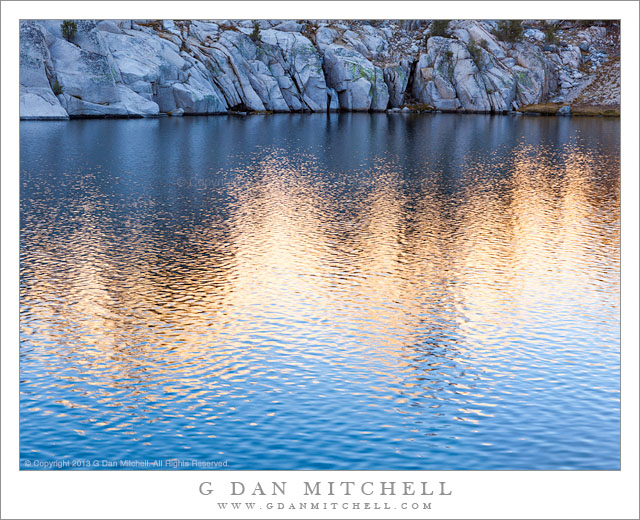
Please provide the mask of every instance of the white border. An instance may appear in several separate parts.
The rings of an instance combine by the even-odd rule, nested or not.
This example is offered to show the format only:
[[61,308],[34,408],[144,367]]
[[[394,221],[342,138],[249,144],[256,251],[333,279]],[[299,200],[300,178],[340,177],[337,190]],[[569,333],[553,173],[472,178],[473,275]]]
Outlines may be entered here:
[[[638,169],[638,2],[488,2],[89,2],[2,2],[2,204],[1,208],[2,224],[2,518],[215,518],[223,515],[213,504],[219,499],[198,495],[197,485],[204,480],[212,481],[215,489],[226,489],[230,480],[256,481],[287,480],[292,488],[304,480],[339,481],[344,480],[447,481],[454,494],[449,497],[433,497],[431,512],[420,511],[414,518],[638,518]],[[279,18],[454,18],[462,16],[470,18],[622,19],[622,311],[622,470],[618,472],[432,472],[91,472],[18,472],[18,223],[19,219],[18,106],[18,18]],[[369,511],[327,511],[314,514],[308,511],[305,516],[317,518],[400,518],[399,512]],[[260,510],[261,518],[301,518],[302,511]],[[248,517],[244,510],[234,517]]]

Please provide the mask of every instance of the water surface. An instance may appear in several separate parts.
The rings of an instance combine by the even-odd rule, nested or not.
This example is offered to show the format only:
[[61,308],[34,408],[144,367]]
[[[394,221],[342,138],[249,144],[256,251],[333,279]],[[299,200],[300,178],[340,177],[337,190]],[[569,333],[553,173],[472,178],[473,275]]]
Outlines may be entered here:
[[619,150],[619,121],[600,118],[557,118],[468,115],[334,114],[20,123],[21,136],[21,468],[66,461],[227,461],[228,469],[619,469]]

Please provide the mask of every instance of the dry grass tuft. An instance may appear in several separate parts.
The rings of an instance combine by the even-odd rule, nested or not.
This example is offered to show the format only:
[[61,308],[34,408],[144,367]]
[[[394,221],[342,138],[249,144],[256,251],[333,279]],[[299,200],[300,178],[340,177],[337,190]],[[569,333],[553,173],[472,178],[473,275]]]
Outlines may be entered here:
[[[576,116],[605,116],[620,117],[620,109],[618,105],[602,105],[578,103],[570,105],[571,111],[571,115]],[[532,114],[555,115],[561,107],[567,105],[567,103],[542,103],[523,106],[518,109],[519,112]]]

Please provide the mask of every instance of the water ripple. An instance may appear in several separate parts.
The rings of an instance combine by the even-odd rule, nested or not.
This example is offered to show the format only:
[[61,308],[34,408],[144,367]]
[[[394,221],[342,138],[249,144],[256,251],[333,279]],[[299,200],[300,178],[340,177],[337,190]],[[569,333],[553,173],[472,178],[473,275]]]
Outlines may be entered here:
[[619,469],[619,125],[618,121],[447,115],[395,117],[385,115],[339,114],[306,116],[21,123],[21,457],[33,460],[227,460],[230,469]]

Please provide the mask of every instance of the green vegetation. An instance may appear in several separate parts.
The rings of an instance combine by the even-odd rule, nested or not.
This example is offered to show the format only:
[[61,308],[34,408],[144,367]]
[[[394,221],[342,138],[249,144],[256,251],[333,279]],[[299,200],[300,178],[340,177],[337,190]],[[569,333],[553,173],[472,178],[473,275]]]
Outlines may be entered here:
[[252,32],[250,35],[251,41],[256,42],[261,41],[260,33],[260,29],[258,23],[254,21],[254,27]]
[[52,86],[52,90],[55,96],[56,95],[57,96],[62,94],[64,90],[62,85],[60,85],[57,79],[56,79]]
[[573,23],[582,28],[587,28],[593,26],[605,27],[608,32],[614,29],[615,26],[619,24],[619,20],[574,20]]
[[543,31],[545,35],[545,41],[549,44],[555,44],[559,41],[555,33],[555,27],[551,24],[545,22],[544,26],[543,27]]
[[471,41],[467,45],[467,49],[469,53],[471,58],[476,65],[478,69],[482,69],[484,64],[483,55],[482,57],[482,52],[479,46],[477,46],[473,40],[469,40]]
[[528,88],[532,88],[533,86],[533,82],[528,72],[524,70],[517,70],[516,69],[515,74],[517,77],[517,81],[522,84]]
[[433,20],[430,30],[430,36],[442,36],[444,37],[448,35],[448,27],[451,20]]
[[521,39],[523,30],[521,24],[523,20],[502,20],[498,22],[498,27],[491,32],[500,40],[508,42],[516,42]]
[[61,24],[61,29],[63,37],[68,41],[71,41],[77,32],[77,24],[72,20],[64,20]]

